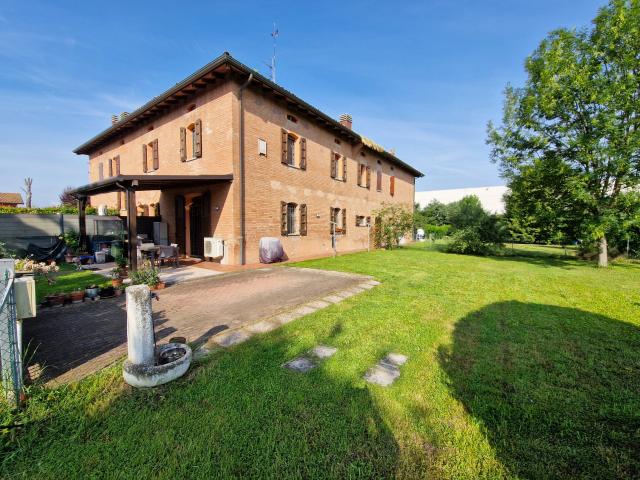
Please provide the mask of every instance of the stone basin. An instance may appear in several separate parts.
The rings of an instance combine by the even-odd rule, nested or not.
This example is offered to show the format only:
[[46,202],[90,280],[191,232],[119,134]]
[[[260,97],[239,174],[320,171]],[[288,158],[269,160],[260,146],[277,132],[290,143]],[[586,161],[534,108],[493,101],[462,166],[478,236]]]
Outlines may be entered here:
[[[157,357],[162,360],[154,365],[133,364],[128,360],[125,361],[123,367],[123,375],[125,382],[134,387],[153,387],[167,383],[180,377],[185,374],[191,363],[193,354],[191,349],[188,345],[180,343],[169,343],[159,347]],[[162,359],[171,359],[164,364]]]

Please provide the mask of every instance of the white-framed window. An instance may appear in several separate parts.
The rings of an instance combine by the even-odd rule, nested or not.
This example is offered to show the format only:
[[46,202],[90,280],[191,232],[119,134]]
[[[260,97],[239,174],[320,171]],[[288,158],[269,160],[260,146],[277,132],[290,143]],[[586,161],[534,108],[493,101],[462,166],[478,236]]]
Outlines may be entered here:
[[289,166],[296,166],[296,137],[292,134],[287,134],[287,149],[286,151],[287,155],[286,159]]
[[293,203],[287,203],[287,235],[294,235],[298,233],[297,210],[297,204]]
[[258,139],[258,154],[261,156],[267,156],[267,144],[266,140],[262,139]]

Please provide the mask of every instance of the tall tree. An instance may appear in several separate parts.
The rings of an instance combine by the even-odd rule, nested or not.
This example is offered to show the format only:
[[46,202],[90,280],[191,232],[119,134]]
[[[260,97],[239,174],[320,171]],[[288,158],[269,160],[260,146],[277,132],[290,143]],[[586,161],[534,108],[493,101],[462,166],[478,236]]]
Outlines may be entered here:
[[[518,180],[529,171],[547,168],[557,162],[564,172],[562,191],[570,193],[570,201],[555,202],[552,194],[539,197],[548,209],[580,219],[579,230],[597,241],[599,246],[598,264],[605,267],[608,263],[607,236],[618,228],[633,192],[640,184],[640,46],[640,0],[612,0],[598,14],[591,29],[577,30],[561,29],[551,33],[526,61],[527,82],[523,88],[506,87],[503,122],[497,129],[490,123],[488,127],[488,143],[492,146],[491,158],[501,166],[501,172],[511,186],[518,186]],[[571,212],[559,212],[559,208],[569,208]]]
[[33,179],[30,177],[28,177],[24,179],[24,184],[25,186],[21,189],[24,191],[25,195],[25,204],[26,208],[31,208],[32,204],[32,187]]
[[70,193],[74,190],[74,186],[67,186],[62,192],[59,196],[59,199],[62,206],[66,206],[73,207],[77,206],[77,198]]

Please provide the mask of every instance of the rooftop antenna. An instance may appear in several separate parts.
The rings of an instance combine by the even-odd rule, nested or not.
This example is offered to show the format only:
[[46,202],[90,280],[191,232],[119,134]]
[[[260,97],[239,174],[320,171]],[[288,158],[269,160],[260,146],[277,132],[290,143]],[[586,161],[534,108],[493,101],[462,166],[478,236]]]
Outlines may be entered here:
[[274,21],[273,26],[273,31],[271,32],[271,36],[273,39],[273,52],[270,64],[267,64],[270,70],[271,76],[271,81],[276,83],[276,40],[279,36],[279,32],[276,27],[276,23]]

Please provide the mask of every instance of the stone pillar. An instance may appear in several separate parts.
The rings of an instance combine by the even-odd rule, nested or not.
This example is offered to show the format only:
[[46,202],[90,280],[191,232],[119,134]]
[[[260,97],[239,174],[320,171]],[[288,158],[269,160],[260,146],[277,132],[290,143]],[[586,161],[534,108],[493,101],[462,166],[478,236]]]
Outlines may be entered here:
[[152,315],[151,293],[148,285],[135,285],[126,288],[127,316],[128,360],[135,365],[154,365],[155,361],[155,346],[154,329]]

